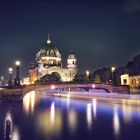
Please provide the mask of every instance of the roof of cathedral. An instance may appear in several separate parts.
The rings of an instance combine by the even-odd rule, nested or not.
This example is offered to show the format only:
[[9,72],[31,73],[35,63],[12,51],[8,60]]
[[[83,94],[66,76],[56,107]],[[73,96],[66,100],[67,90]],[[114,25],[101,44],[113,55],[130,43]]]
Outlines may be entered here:
[[58,49],[56,49],[58,48],[54,46],[51,42],[50,36],[48,36],[48,40],[47,41],[43,46],[39,52],[39,57],[44,56],[55,57],[59,57],[60,59],[61,55]]

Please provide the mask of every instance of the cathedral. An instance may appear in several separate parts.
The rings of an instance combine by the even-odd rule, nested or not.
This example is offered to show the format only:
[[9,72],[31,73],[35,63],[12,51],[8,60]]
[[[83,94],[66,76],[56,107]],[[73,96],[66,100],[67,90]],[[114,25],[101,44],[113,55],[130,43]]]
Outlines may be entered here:
[[50,37],[48,34],[48,39],[47,41],[39,51],[36,55],[36,58],[35,63],[31,63],[30,65],[29,72],[29,77],[30,83],[34,83],[36,81],[41,81],[39,80],[48,81],[49,77],[52,76],[53,80],[54,82],[56,77],[57,80],[58,78],[63,82],[68,82],[73,81],[78,69],[77,68],[77,58],[73,52],[70,53],[67,58],[67,63],[65,67],[63,67],[62,62],[61,54],[58,49],[58,48],[53,45],[51,41]]

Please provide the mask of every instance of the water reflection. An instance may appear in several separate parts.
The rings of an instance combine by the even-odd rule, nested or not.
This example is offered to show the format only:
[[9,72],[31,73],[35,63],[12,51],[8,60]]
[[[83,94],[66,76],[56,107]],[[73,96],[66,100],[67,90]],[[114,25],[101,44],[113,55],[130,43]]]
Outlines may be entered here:
[[[85,127],[87,132],[92,132],[93,129],[94,131],[93,123],[95,127],[99,124],[95,122],[98,120],[98,122],[106,125],[106,118],[110,119],[110,121],[108,125],[112,126],[111,133],[113,132],[115,138],[118,139],[120,136],[121,130],[121,126],[126,125],[127,125],[133,122],[134,117],[139,116],[139,121],[140,119],[140,101],[135,100],[131,100],[121,99],[123,100],[112,99],[106,100],[102,99],[97,102],[96,98],[92,100],[88,100],[88,104],[87,101],[74,100],[70,98],[70,95],[66,95],[65,98],[53,97],[52,97],[48,99],[43,98],[43,103],[45,104],[39,104],[39,108],[44,109],[42,110],[38,110],[34,113],[36,121],[35,120],[37,130],[40,131],[37,133],[44,135],[48,138],[57,137],[57,138],[63,133],[62,130],[64,126],[68,126],[68,132],[66,133],[69,133],[74,136],[73,134],[77,133],[75,132],[79,132],[79,125],[83,126]],[[27,114],[29,113],[33,113],[35,109],[38,99],[38,94],[37,94],[33,91],[32,91],[24,97],[23,102],[23,106],[24,110]],[[82,121],[79,119],[81,116],[82,114]],[[100,120],[103,120],[104,120],[104,122],[100,122]],[[86,125],[82,123],[86,121]],[[121,122],[120,120],[120,116],[122,117]],[[62,125],[65,124],[66,122],[66,125]],[[42,102],[42,100],[39,101]],[[84,117],[85,120],[83,120]]]
[[119,115],[122,114],[123,119],[123,123],[125,123],[125,125],[129,125],[133,123],[133,119],[134,121],[137,117],[138,120],[138,117],[140,122],[140,111],[139,104],[140,106],[140,101],[135,99],[136,100],[132,99],[121,99],[119,102],[119,104],[113,104],[113,123],[114,135],[117,137],[119,137],[121,131],[121,127],[120,123],[121,124]]
[[5,140],[10,140],[12,132],[12,119],[11,114],[9,111],[6,115],[5,119],[4,128],[4,132],[5,132],[4,136]]
[[75,110],[74,109],[70,109],[68,112],[68,125],[71,133],[74,133],[76,131],[77,125],[77,114]]
[[49,110],[49,108],[44,111],[40,112],[37,117],[37,128],[39,129],[40,133],[44,133],[43,134],[48,136],[51,137],[55,135],[55,136],[59,136],[60,133],[62,129],[62,113],[60,109],[58,109],[56,110],[55,106],[55,102],[52,102],[50,108]]
[[18,128],[14,125],[13,124],[12,114],[9,112],[6,114],[4,126],[4,134],[5,132],[4,136],[4,140],[20,140],[20,136]]
[[27,114],[31,113],[29,112],[34,113],[35,105],[37,104],[38,98],[37,93],[34,91],[32,91],[30,92],[24,96],[23,101],[23,108],[26,114]]
[[118,111],[118,109],[115,105],[113,112],[113,124],[114,134],[117,138],[119,136],[120,132],[120,121]]
[[124,121],[126,124],[131,123],[132,115],[131,117],[132,111],[132,105],[129,104],[131,103],[125,100],[122,100],[122,107],[123,117]]
[[70,101],[70,96],[67,96],[67,108],[69,111]]
[[96,120],[96,113],[97,107],[97,103],[96,99],[93,99],[92,103],[93,105],[93,110],[94,120]]
[[92,125],[92,110],[91,103],[89,103],[88,102],[86,111],[87,125],[89,129],[90,129]]
[[19,131],[17,127],[16,126],[13,130],[13,131],[12,135],[11,140],[20,140],[20,138]]
[[55,102],[52,102],[51,106],[50,113],[51,124],[53,125],[55,120]]
[[[122,99],[122,108],[123,116],[123,120],[127,125],[131,123],[134,116],[135,115],[139,116],[140,119],[140,109],[139,104],[140,106],[140,101],[139,100],[135,100],[131,99],[131,100]],[[133,113],[136,112],[135,114]]]

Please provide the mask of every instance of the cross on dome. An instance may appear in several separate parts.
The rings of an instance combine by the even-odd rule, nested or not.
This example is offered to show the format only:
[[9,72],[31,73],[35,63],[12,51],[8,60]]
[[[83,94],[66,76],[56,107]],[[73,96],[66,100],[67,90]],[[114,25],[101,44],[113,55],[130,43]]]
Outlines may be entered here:
[[48,32],[48,37],[47,44],[51,44],[50,34]]

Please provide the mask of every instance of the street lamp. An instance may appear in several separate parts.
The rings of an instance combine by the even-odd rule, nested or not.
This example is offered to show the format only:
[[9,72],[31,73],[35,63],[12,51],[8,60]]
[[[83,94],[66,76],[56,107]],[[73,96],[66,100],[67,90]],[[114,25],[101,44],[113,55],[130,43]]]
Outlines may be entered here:
[[20,86],[21,84],[20,83],[20,79],[19,75],[20,71],[19,71],[21,63],[18,59],[16,62],[15,60],[16,70],[16,75],[15,82],[15,86]]
[[89,70],[86,70],[86,73],[87,81],[89,81],[89,74],[90,74]]
[[89,71],[87,69],[86,74],[86,76],[89,76]]
[[8,70],[10,75],[12,72],[13,74],[13,68],[10,67]]
[[13,85],[12,80],[12,78],[13,68],[10,67],[8,68],[9,76],[8,86],[12,86]]
[[114,80],[115,76],[114,78],[114,73],[116,69],[115,67],[111,67],[112,79],[112,85],[114,84]]
[[21,63],[18,59],[15,63],[16,66],[20,66]]
[[115,67],[111,67],[111,71],[113,72],[117,69]]

